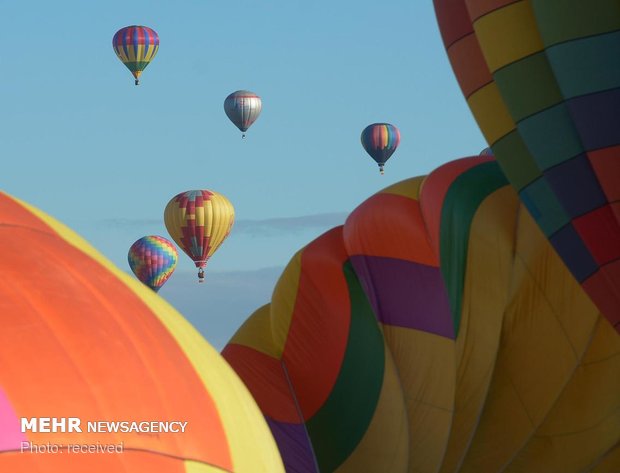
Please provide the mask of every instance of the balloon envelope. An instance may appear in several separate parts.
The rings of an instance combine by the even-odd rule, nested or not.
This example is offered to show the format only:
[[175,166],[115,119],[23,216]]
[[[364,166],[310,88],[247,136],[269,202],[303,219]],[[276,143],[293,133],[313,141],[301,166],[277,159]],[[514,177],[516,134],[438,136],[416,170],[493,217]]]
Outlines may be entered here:
[[366,151],[378,164],[381,172],[383,173],[383,166],[396,150],[400,142],[400,132],[396,126],[386,123],[376,123],[368,126],[362,131],[361,138],[361,143]]
[[426,175],[400,182],[370,197],[350,214],[344,226],[332,229],[310,243],[292,257],[274,289],[270,304],[256,311],[236,333],[222,353],[253,393],[273,432],[288,471],[397,472],[619,472],[620,404],[620,338],[570,273],[525,208],[492,157],[478,156],[453,161]]
[[144,26],[132,25],[120,29],[113,37],[113,47],[116,54],[123,63],[131,72],[135,79],[135,84],[139,85],[139,78],[142,72],[148,65],[158,52],[159,44],[159,38],[157,33],[151,28]]
[[209,258],[213,255],[228,236],[234,223],[234,207],[226,197],[216,192],[208,190],[190,190],[177,195],[170,200],[164,211],[164,219],[166,227],[172,238],[179,246],[192,260],[198,268],[204,268]]
[[[168,303],[130,275],[116,267],[73,231],[34,207],[0,192],[0,276],[0,425],[0,471],[20,473],[40,472],[53,473],[185,473],[201,471],[222,471],[240,473],[261,473],[284,472],[277,449],[262,415],[238,377],[198,332]],[[105,431],[88,432],[87,422],[187,422],[184,431],[170,432]],[[38,417],[80,418],[82,432],[54,430],[24,432],[19,419]],[[64,445],[56,453],[36,451],[37,446]],[[120,447],[105,453],[93,453],[95,445]],[[40,269],[41,255],[45,255],[45,269]],[[30,442],[34,449],[24,448],[24,442]],[[68,444],[78,446],[79,450],[69,450]]]
[[447,52],[457,79],[481,130],[508,180],[519,193],[521,200],[571,272],[603,313],[620,332],[620,198],[620,77],[620,9],[616,0],[604,0],[596,2],[541,0],[521,2],[453,0],[434,0],[436,14]]
[[176,248],[169,240],[160,236],[151,235],[143,237],[136,241],[130,248],[128,254],[128,260],[130,267],[138,279],[156,292],[161,288],[173,273],[177,263],[178,255]]
[[243,132],[247,131],[250,126],[256,121],[262,110],[262,102],[260,97],[254,93],[246,90],[240,90],[230,94],[225,100],[224,105],[225,112],[229,119]]

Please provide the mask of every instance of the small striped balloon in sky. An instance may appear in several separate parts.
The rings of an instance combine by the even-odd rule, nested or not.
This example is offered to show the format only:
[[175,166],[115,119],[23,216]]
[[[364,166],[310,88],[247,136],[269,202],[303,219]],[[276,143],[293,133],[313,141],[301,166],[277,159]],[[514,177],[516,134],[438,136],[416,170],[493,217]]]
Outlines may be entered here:
[[139,85],[139,79],[142,72],[148,65],[158,52],[159,46],[159,38],[157,33],[151,28],[144,26],[132,25],[121,29],[113,36],[113,47],[116,54],[123,63],[131,72],[135,79],[135,85]]
[[400,132],[396,126],[386,123],[375,123],[368,126],[362,131],[361,138],[361,142],[364,148],[371,157],[378,163],[381,174],[384,174],[383,168],[386,162],[394,152],[400,143]]
[[225,100],[224,105],[225,112],[228,117],[239,130],[243,133],[242,137],[245,137],[245,133],[252,124],[257,120],[262,108],[262,102],[260,97],[254,93],[246,90],[240,90],[230,94]]
[[130,248],[128,255],[129,266],[139,280],[156,292],[160,289],[173,273],[177,263],[178,255],[176,248],[170,241],[163,237],[151,235],[143,237],[136,241]]

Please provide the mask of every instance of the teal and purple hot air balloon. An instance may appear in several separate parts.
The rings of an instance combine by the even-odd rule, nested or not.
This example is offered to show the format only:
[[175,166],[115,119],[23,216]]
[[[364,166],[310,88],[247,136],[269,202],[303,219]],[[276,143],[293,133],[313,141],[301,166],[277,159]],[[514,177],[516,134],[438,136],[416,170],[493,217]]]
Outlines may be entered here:
[[394,153],[400,142],[400,132],[396,126],[388,123],[376,123],[368,126],[364,129],[361,135],[361,143],[368,154],[377,162],[381,174],[384,174],[384,166],[386,162]]
[[620,334],[620,62],[620,5],[617,0],[607,0],[599,2],[534,0],[524,2],[449,0],[434,0],[440,30],[457,79],[472,111],[503,172],[520,195],[521,200],[571,272]]
[[130,267],[138,279],[157,293],[172,274],[176,266],[178,258],[178,253],[174,245],[164,237],[151,235],[142,237],[131,246],[128,253],[128,261]]
[[252,124],[256,121],[260,114],[262,109],[262,102],[260,97],[255,93],[245,90],[240,90],[230,94],[225,100],[224,105],[225,112],[228,117],[239,130],[243,133],[242,137],[245,137],[245,133]]

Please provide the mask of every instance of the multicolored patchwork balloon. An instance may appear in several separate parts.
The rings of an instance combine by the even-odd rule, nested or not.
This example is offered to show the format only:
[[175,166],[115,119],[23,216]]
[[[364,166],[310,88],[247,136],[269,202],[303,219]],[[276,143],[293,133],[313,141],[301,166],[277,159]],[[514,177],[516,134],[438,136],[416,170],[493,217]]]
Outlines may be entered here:
[[429,472],[455,473],[478,472],[619,472],[620,404],[620,338],[574,278],[528,212],[492,156],[475,156],[450,162],[429,174],[394,184],[369,198],[350,214],[344,226],[334,228],[305,246],[291,259],[273,291],[270,303],[251,314],[222,352],[251,391],[272,430],[288,473]]
[[200,282],[204,281],[204,269],[208,260],[220,246],[229,234],[234,223],[234,208],[230,201],[223,195],[209,190],[191,190],[179,194],[170,200],[164,211],[164,219],[166,227],[172,238],[179,246],[194,262],[199,269],[198,277]]
[[252,124],[256,121],[260,114],[262,109],[262,102],[260,97],[254,93],[246,90],[240,90],[230,94],[225,100],[224,105],[225,113],[235,126],[243,133],[242,137],[245,137],[245,133]]
[[132,25],[121,29],[113,36],[113,47],[116,54],[123,63],[131,72],[135,79],[135,85],[139,85],[139,79],[142,72],[148,65],[158,52],[159,44],[159,38],[157,33],[151,28],[144,26]]
[[130,248],[128,254],[128,261],[131,269],[139,280],[156,292],[160,289],[173,273],[177,263],[178,255],[176,248],[170,241],[163,237],[151,235],[143,237],[136,241]]
[[602,0],[598,2],[542,0],[510,1],[434,0],[435,9],[446,49],[461,88],[476,119],[503,171],[529,211],[571,272],[616,329],[620,332],[620,65],[620,9],[617,0]]
[[400,142],[400,132],[396,126],[386,123],[376,123],[368,126],[362,131],[361,138],[361,143],[366,151],[378,164],[381,174],[384,174],[384,166],[386,162],[394,153]]

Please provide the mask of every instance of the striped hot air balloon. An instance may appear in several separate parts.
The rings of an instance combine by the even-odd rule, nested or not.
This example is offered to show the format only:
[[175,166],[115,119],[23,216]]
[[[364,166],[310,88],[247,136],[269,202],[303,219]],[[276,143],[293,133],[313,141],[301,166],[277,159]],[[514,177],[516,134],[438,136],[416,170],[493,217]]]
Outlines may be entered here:
[[234,222],[234,207],[226,197],[218,193],[207,190],[190,190],[177,195],[169,201],[164,212],[164,219],[166,227],[172,238],[179,246],[194,262],[196,267],[200,268],[198,275],[200,283],[204,280],[204,269],[208,260],[220,246],[227,237]]
[[117,31],[113,38],[113,47],[116,54],[123,63],[131,72],[135,79],[135,85],[139,85],[139,78],[142,72],[148,65],[158,52],[159,44],[159,35],[152,29],[145,26],[132,25],[123,28]]
[[384,174],[383,168],[386,162],[394,153],[400,142],[400,132],[396,126],[388,123],[376,123],[368,126],[364,129],[361,135],[361,142],[364,148],[367,152],[378,164],[381,174]]
[[164,237],[152,235],[142,237],[131,246],[128,253],[128,261],[131,269],[139,280],[156,292],[163,286],[173,273],[177,263],[178,257],[178,253],[174,245]]
[[257,119],[262,109],[262,102],[260,97],[254,93],[246,90],[240,90],[230,94],[225,100],[224,105],[225,112],[228,117],[239,130],[243,133],[242,137],[245,137],[245,133],[248,129]]

